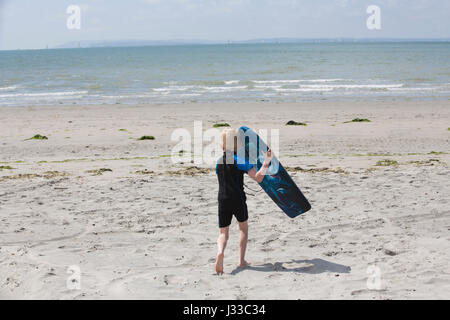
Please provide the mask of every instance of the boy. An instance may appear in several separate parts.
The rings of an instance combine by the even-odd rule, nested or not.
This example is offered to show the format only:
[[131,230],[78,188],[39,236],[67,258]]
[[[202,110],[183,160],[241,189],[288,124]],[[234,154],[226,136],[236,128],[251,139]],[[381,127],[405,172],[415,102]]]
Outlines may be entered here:
[[219,184],[218,203],[219,236],[217,242],[218,246],[218,250],[215,268],[218,275],[223,274],[223,268],[224,252],[229,235],[229,229],[233,214],[238,221],[240,234],[239,243],[239,247],[240,253],[238,267],[244,267],[250,264],[245,261],[245,254],[248,237],[248,215],[245,195],[243,185],[243,174],[246,173],[259,184],[262,181],[272,158],[272,156],[270,148],[265,155],[265,159],[261,168],[257,172],[252,165],[243,159],[237,157],[238,143],[237,131],[234,129],[225,129],[222,133],[222,148],[224,152],[222,157],[217,161],[216,170]]

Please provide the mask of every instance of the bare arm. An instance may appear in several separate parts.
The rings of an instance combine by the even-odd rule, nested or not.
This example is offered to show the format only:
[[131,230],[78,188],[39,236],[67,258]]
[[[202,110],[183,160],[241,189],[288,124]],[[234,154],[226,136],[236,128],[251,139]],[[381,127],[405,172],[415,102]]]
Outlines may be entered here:
[[272,153],[270,149],[269,149],[265,155],[264,157],[265,157],[264,161],[259,171],[257,171],[253,168],[252,168],[248,171],[248,175],[257,182],[260,183],[261,183],[264,178],[265,175],[268,167],[272,158]]

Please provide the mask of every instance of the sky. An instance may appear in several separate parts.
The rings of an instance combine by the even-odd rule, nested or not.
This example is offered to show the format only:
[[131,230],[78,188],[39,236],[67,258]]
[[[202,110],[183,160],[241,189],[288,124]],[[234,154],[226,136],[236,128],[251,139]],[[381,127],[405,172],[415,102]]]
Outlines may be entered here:
[[[450,38],[450,0],[444,0],[195,0],[8,0],[0,0],[0,50],[27,49],[53,47],[69,42],[78,41],[127,40],[191,40],[232,41],[267,38]],[[370,15],[366,11],[369,4],[380,7],[381,29],[369,30],[366,25],[366,21]],[[67,22],[71,15],[66,12],[69,5],[77,5],[80,9],[80,29],[68,29]]]

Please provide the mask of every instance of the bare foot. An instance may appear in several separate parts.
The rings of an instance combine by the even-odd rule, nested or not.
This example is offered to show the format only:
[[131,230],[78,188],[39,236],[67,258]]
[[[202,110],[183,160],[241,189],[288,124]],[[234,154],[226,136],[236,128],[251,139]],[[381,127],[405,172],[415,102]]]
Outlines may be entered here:
[[248,262],[244,260],[244,261],[238,264],[238,267],[242,267],[240,268],[245,267],[250,265],[252,264]]
[[219,253],[217,256],[217,258],[215,266],[216,273],[219,275],[223,274],[223,265],[224,255],[223,253]]

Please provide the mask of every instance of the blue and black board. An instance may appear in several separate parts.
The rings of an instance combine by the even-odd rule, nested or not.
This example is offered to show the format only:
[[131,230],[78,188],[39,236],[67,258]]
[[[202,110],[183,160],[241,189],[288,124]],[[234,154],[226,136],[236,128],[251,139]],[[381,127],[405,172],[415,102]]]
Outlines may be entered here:
[[[311,205],[298,187],[275,156],[274,156],[267,170],[267,172],[263,180],[260,184],[262,188],[270,197],[289,217],[294,218],[310,210]],[[264,160],[264,155],[262,152],[267,152],[267,146],[263,140],[252,130],[244,126],[239,128],[238,134],[242,147],[238,151],[238,155],[245,155],[245,159],[255,166],[255,170],[259,171]]]

